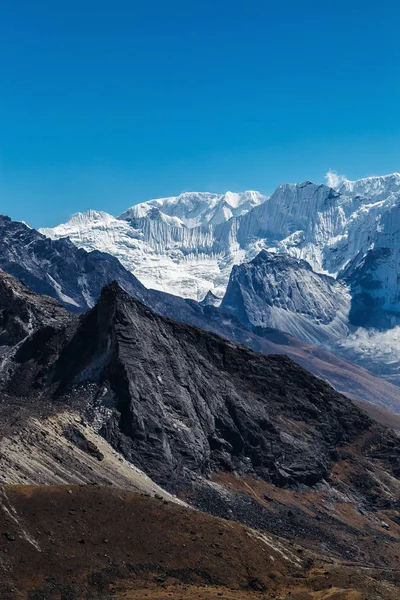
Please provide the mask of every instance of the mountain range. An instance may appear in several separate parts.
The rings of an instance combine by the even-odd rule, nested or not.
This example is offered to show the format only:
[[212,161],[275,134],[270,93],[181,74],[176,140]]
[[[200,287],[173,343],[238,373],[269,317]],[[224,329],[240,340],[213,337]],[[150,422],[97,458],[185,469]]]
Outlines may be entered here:
[[[300,339],[302,330],[296,330],[297,338],[284,332],[287,322],[257,322],[238,311],[241,300],[237,299],[237,307],[229,306],[229,293],[224,301],[227,307],[215,305],[221,303],[210,292],[204,302],[199,302],[156,290],[147,289],[135,276],[124,268],[115,257],[96,251],[87,252],[78,248],[68,239],[52,240],[25,225],[3,217],[0,222],[3,243],[0,248],[0,266],[5,272],[15,276],[37,293],[44,293],[61,302],[70,312],[84,312],[93,306],[98,299],[102,288],[114,280],[132,296],[159,314],[218,334],[229,340],[240,343],[265,354],[285,354],[311,372],[327,381],[337,389],[357,400],[370,403],[400,414],[400,406],[398,388],[358,366],[323,349],[311,344]],[[9,298],[9,288],[3,297],[8,299],[3,311],[3,323],[12,323],[12,328],[20,327],[22,336],[27,335],[35,322],[34,312],[14,320],[16,294]],[[328,277],[314,274],[307,265],[306,272],[314,278],[320,278],[334,288],[341,287]],[[289,259],[294,265],[293,281],[300,280],[301,268],[297,269],[297,259]],[[260,266],[270,254],[262,252],[256,260]],[[289,322],[292,313],[279,310],[279,316],[287,315]],[[331,307],[326,309],[325,320],[332,314]],[[312,321],[303,319],[309,332]],[[252,303],[256,301],[249,288],[248,293]],[[326,295],[327,290],[323,289],[319,297]],[[306,285],[303,302],[307,300]],[[384,414],[383,419],[386,424],[389,420]],[[4,336],[11,326],[6,325]],[[338,291],[337,307],[341,298]],[[318,331],[318,326],[313,326],[313,331]],[[332,330],[328,323],[326,331]]]
[[[320,379],[282,355],[267,356],[199,328],[161,316],[123,290],[116,282],[104,287],[96,304],[83,316],[69,311],[52,299],[33,292],[13,276],[0,273],[0,304],[2,323],[0,474],[0,520],[3,533],[0,548],[0,592],[4,598],[79,598],[87,596],[97,599],[126,597],[134,584],[161,591],[164,583],[209,586],[212,594],[223,594],[233,586],[240,598],[272,598],[301,592],[304,599],[329,598],[333,588],[338,598],[367,600],[380,597],[395,600],[398,587],[400,468],[398,437]],[[234,549],[244,553],[234,577],[222,557],[235,561]],[[217,518],[213,520],[189,509],[190,505]],[[203,598],[201,589],[192,597]]]
[[[171,261],[179,271],[185,263],[183,248],[191,251],[189,262],[216,260],[222,294],[213,286],[200,301],[146,287],[117,257],[67,238],[54,239],[21,223],[0,217],[0,595],[3,600],[60,600],[179,597],[209,599],[221,596],[243,600],[302,598],[306,600],[397,600],[399,587],[400,485],[400,400],[399,387],[372,373],[373,369],[396,382],[396,364],[376,341],[396,332],[396,230],[386,211],[398,192],[395,176],[361,184],[336,178],[330,187],[308,183],[281,187],[269,199],[258,194],[189,194],[138,205],[117,219],[94,212],[74,218],[80,232],[122,248],[137,259]],[[345,243],[339,228],[341,217],[349,229],[356,204],[370,225],[371,244],[352,233]],[[373,340],[370,371],[347,359],[366,363],[368,354],[354,351],[362,333]],[[371,206],[384,202],[385,208],[374,222],[365,197],[356,195],[363,184]],[[345,260],[345,244],[360,246],[358,252]],[[278,230],[286,237],[272,245]],[[223,248],[228,249],[225,266],[221,260]]]
[[[52,239],[68,238],[76,245],[89,251],[100,250],[114,256],[147,287],[200,301],[210,292],[236,315],[240,307],[232,304],[232,288],[238,289],[238,269],[242,269],[241,294],[246,296],[253,321],[257,312],[257,326],[270,326],[357,363],[395,384],[399,383],[400,363],[399,330],[400,296],[398,290],[400,255],[400,240],[399,235],[400,173],[351,181],[329,174],[327,186],[308,182],[282,185],[269,197],[253,192],[234,194],[185,193],[178,197],[155,200],[133,206],[117,218],[97,211],[74,215],[68,223],[41,232]],[[254,285],[255,264],[263,266],[256,278],[263,277],[264,288],[260,296]],[[244,293],[243,272],[253,271],[252,289]],[[270,285],[265,287],[267,269]],[[285,273],[286,282],[278,272]],[[262,261],[257,257],[263,250]]]

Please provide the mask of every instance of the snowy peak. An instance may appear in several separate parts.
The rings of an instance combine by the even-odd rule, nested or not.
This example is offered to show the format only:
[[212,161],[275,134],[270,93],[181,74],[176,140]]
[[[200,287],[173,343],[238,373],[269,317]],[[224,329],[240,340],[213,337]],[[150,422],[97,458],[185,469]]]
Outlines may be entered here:
[[55,239],[70,237],[73,239],[84,237],[91,231],[103,231],[108,229],[111,227],[121,227],[122,225],[116,218],[106,212],[93,210],[89,210],[83,213],[76,213],[64,224],[62,224],[54,228],[43,228],[39,229],[39,232],[48,237]]
[[383,288],[390,290],[391,305],[397,305],[397,268],[395,264],[396,248],[400,248],[399,230],[400,216],[400,174],[395,174],[351,182],[334,173],[329,173],[328,181],[332,187],[307,181],[295,184],[281,184],[269,198],[255,191],[237,193],[229,191],[223,194],[203,192],[186,192],[178,196],[156,199],[133,206],[117,218],[103,212],[95,211],[74,215],[69,222],[52,229],[41,230],[45,235],[54,239],[69,237],[73,243],[86,250],[99,250],[113,255],[146,286],[192,299],[202,300],[209,289],[220,298],[224,294],[233,265],[252,260],[262,249],[308,261],[315,272],[328,274],[336,278],[344,272],[349,276],[348,265],[356,269],[355,257],[361,258],[374,248],[391,248],[393,266],[389,275],[381,273],[387,280]]
[[395,173],[383,176],[376,176],[364,178],[357,180],[351,181],[342,176],[338,175],[334,172],[327,173],[327,181],[332,187],[341,193],[349,195],[353,197],[360,196],[377,201],[384,199],[391,195],[396,195],[400,194],[400,173]]
[[115,219],[111,215],[103,211],[99,211],[91,209],[83,213],[78,212],[73,215],[69,221],[69,223],[74,224],[85,223],[83,224],[90,223],[104,223],[106,224]]
[[186,192],[175,197],[170,197],[152,200],[133,206],[120,215],[119,219],[131,221],[148,216],[155,207],[165,216],[177,218],[180,224],[190,228],[206,225],[215,225],[225,222],[231,218],[242,215],[265,201],[267,197],[255,191],[247,191],[243,193],[234,193],[229,191],[224,194],[216,194],[204,192]]

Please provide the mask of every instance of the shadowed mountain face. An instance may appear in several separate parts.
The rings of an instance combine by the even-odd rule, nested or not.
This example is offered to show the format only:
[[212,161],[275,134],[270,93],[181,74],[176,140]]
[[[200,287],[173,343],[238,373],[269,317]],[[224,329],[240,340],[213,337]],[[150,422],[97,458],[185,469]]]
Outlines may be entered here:
[[[299,482],[313,484],[327,476],[336,448],[351,440],[370,423],[368,418],[326,384],[312,376],[284,356],[263,356],[200,330],[159,317],[113,284],[104,289],[97,305],[83,320],[74,336],[62,352],[55,366],[53,381],[57,382],[59,395],[93,380],[100,385],[98,392],[115,398],[115,409],[119,412],[105,425],[104,432],[108,437],[117,436],[115,443],[124,444],[128,456],[164,485],[178,484],[189,473],[208,475],[212,472],[226,469],[243,474],[250,473],[276,484]],[[296,420],[309,424],[315,432],[307,436],[290,423],[294,414]]]
[[39,296],[18,280],[8,275],[0,269],[0,346],[11,346],[16,344],[39,328],[48,325],[52,325],[57,326],[70,319],[69,313],[55,300],[46,296]]
[[[82,466],[82,482],[93,481],[129,481],[129,469],[123,468],[127,460],[164,488],[203,510],[285,538],[300,540],[304,547],[325,555],[347,558],[349,552],[355,561],[390,569],[398,568],[399,546],[400,452],[396,436],[370,419],[349,400],[284,356],[266,356],[199,329],[159,316],[112,283],[104,289],[96,306],[80,318],[68,314],[64,321],[40,328],[8,349],[8,361],[2,385],[2,433],[0,452],[4,481],[47,482],[76,481],[79,476],[78,457]],[[15,405],[24,407],[15,431]],[[119,470],[110,448],[119,453],[123,462]]]
[[134,276],[125,269],[116,258],[98,251],[89,252],[79,249],[67,239],[53,241],[22,223],[13,221],[7,217],[0,215],[0,268],[11,275],[18,278],[38,293],[47,295],[57,299],[71,311],[83,312],[95,304],[103,286],[111,281],[115,280],[132,295],[140,296],[141,289],[145,289]]

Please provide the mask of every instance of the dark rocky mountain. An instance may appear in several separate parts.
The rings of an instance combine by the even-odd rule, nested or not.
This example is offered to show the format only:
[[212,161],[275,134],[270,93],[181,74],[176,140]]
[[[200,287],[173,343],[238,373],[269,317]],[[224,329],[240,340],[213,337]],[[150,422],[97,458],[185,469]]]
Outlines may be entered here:
[[7,346],[13,346],[41,327],[61,324],[70,318],[69,314],[55,299],[45,296],[40,296],[34,292],[17,279],[9,275],[0,269],[0,347]]
[[140,297],[141,290],[145,289],[134,276],[123,267],[117,259],[99,251],[87,252],[78,248],[67,239],[53,241],[23,223],[13,221],[7,217],[0,215],[0,268],[19,279],[36,292],[55,298],[71,311],[83,312],[94,305],[104,285],[115,279],[130,294]]
[[[81,313],[96,302],[103,286],[115,279],[123,289],[161,315],[208,330],[260,352],[285,354],[318,376],[328,381],[338,390],[361,400],[378,404],[387,409],[400,412],[399,394],[396,387],[374,376],[369,372],[322,349],[318,349],[292,336],[281,333],[272,327],[253,327],[251,332],[235,315],[214,305],[214,300],[200,303],[146,288],[112,256],[95,251],[89,253],[76,247],[67,238],[55,241],[45,237],[22,223],[14,222],[6,217],[0,217],[0,231],[2,238],[0,249],[0,266],[6,272],[19,278],[35,292],[48,295],[61,301],[67,309]],[[334,288],[340,284],[331,285],[330,278],[325,278],[329,286]],[[307,288],[302,296],[307,296]]]
[[205,296],[202,301],[199,302],[200,305],[205,306],[219,306],[220,302],[221,302],[221,298],[218,298],[210,289]]
[[[371,421],[350,402],[323,382],[308,373],[284,356],[264,356],[205,332],[158,316],[136,300],[130,297],[114,283],[104,289],[98,303],[81,321],[75,334],[63,349],[54,366],[50,381],[57,384],[57,394],[62,396],[74,391],[76,385],[99,384],[95,397],[100,393],[114,400],[115,415],[104,427],[104,434],[118,446],[123,446],[129,458],[166,486],[181,485],[182,480],[193,473],[208,475],[213,471],[226,470],[256,476],[275,484],[304,483],[310,485],[321,481],[329,473],[337,447],[347,444],[371,427]],[[309,425],[309,436],[289,422],[293,419]]]
[[2,422],[0,444],[0,460],[3,480],[30,483],[84,482],[127,482],[129,486],[156,490],[159,485],[206,512],[246,524],[263,532],[266,545],[271,546],[274,534],[300,544],[302,548],[336,560],[350,559],[371,569],[386,569],[388,573],[399,568],[400,450],[396,436],[363,413],[352,402],[284,356],[266,356],[202,330],[161,317],[112,283],[104,289],[96,306],[80,318],[73,315],[35,331],[9,349],[8,366],[0,389]]

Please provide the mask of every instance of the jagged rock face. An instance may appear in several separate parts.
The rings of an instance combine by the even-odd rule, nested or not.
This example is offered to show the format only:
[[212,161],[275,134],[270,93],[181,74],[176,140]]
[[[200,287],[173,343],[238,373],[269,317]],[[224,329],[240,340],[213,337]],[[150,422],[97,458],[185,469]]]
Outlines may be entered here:
[[52,325],[56,327],[63,324],[70,317],[66,310],[61,307],[58,302],[49,297],[37,295],[18,280],[0,270],[0,346],[14,346],[27,337],[40,327]]
[[104,285],[115,280],[130,293],[139,296],[143,287],[131,273],[124,269],[117,259],[97,251],[89,253],[79,249],[67,239],[56,241],[50,239],[22,223],[11,221],[8,217],[0,216],[0,267],[8,273],[18,278],[37,292],[57,299],[71,311],[82,312],[94,305]]
[[200,330],[159,317],[112,284],[105,289],[96,307],[84,318],[75,335],[63,350],[54,368],[53,381],[57,383],[59,396],[78,394],[81,386],[97,383],[96,401],[103,397],[114,402],[114,412],[103,428],[104,436],[159,483],[168,487],[178,486],[194,475],[209,476],[211,472],[223,470],[256,476],[279,485],[302,483],[311,485],[327,477],[337,448],[350,442],[362,431],[370,427],[371,421],[345,398],[283,356],[268,357],[258,354]]
[[315,273],[305,261],[282,255],[274,254],[262,251],[253,261],[233,268],[229,284],[220,308],[233,312],[249,328],[260,327],[268,327],[287,332],[312,344],[329,343],[337,337],[344,337],[348,331],[348,314],[350,307],[350,299],[345,287],[330,277]]
[[[0,459],[3,481],[44,483],[67,482],[113,483],[153,492],[158,490],[153,480],[205,511],[245,523],[278,536],[299,539],[312,550],[348,558],[348,552],[362,560],[390,568],[398,563],[398,549],[391,530],[395,531],[400,490],[399,440],[386,429],[378,426],[346,398],[283,356],[264,356],[199,329],[163,318],[132,298],[115,283],[105,287],[97,304],[88,314],[78,317],[60,309],[67,319],[37,329],[13,348],[13,372],[1,361],[1,420]],[[179,300],[198,317],[206,315],[211,320],[220,309]],[[296,348],[296,342],[289,336],[268,330],[275,341]],[[379,545],[368,544],[368,540],[379,538]],[[125,456],[120,462],[112,448]],[[43,299],[34,295],[37,308]],[[153,478],[149,479],[131,463]]]
[[[192,300],[184,300],[180,297],[153,290],[147,290],[131,276],[134,282],[131,287],[126,286],[134,296],[161,315],[214,332],[228,339],[245,345],[259,352],[270,354],[284,353],[318,376],[328,381],[339,390],[362,400],[378,404],[396,412],[400,412],[400,407],[397,388],[375,377],[366,371],[323,350],[318,350],[290,336],[270,328],[253,328],[253,333],[233,314],[210,304],[203,305]],[[68,324],[62,329],[54,328],[49,320],[40,323],[49,325],[28,338],[19,349],[11,348],[9,365],[13,376],[9,383],[13,394],[28,393],[26,381],[20,377],[18,365],[34,352],[36,357],[40,356],[43,364],[40,368],[33,370],[29,378],[31,382],[41,373],[42,377],[46,377],[46,366],[50,356],[54,356],[70,334],[69,320],[64,310]],[[23,292],[21,286],[12,276],[2,280],[18,290],[19,301],[16,319],[12,318],[12,326],[17,329],[17,338],[14,331],[6,343],[5,320],[9,314],[10,303],[3,307],[3,343],[12,344],[21,341],[30,331],[34,332],[36,325],[34,319],[29,327],[22,326],[21,319],[24,314],[29,315],[32,311],[31,302],[40,306],[40,315],[49,312],[49,316],[57,305],[49,298],[35,295],[26,287]],[[30,280],[37,291],[43,288],[43,279],[31,277]],[[15,298],[15,294],[10,290],[5,293],[4,298]],[[17,255],[22,251],[17,243],[13,248]],[[40,264],[39,258],[34,254],[36,263]],[[55,252],[55,260],[59,260],[59,254]],[[7,331],[12,327],[8,322]],[[24,321],[28,323],[28,315]],[[10,268],[15,268],[15,262]],[[27,302],[27,308],[22,305]]]

